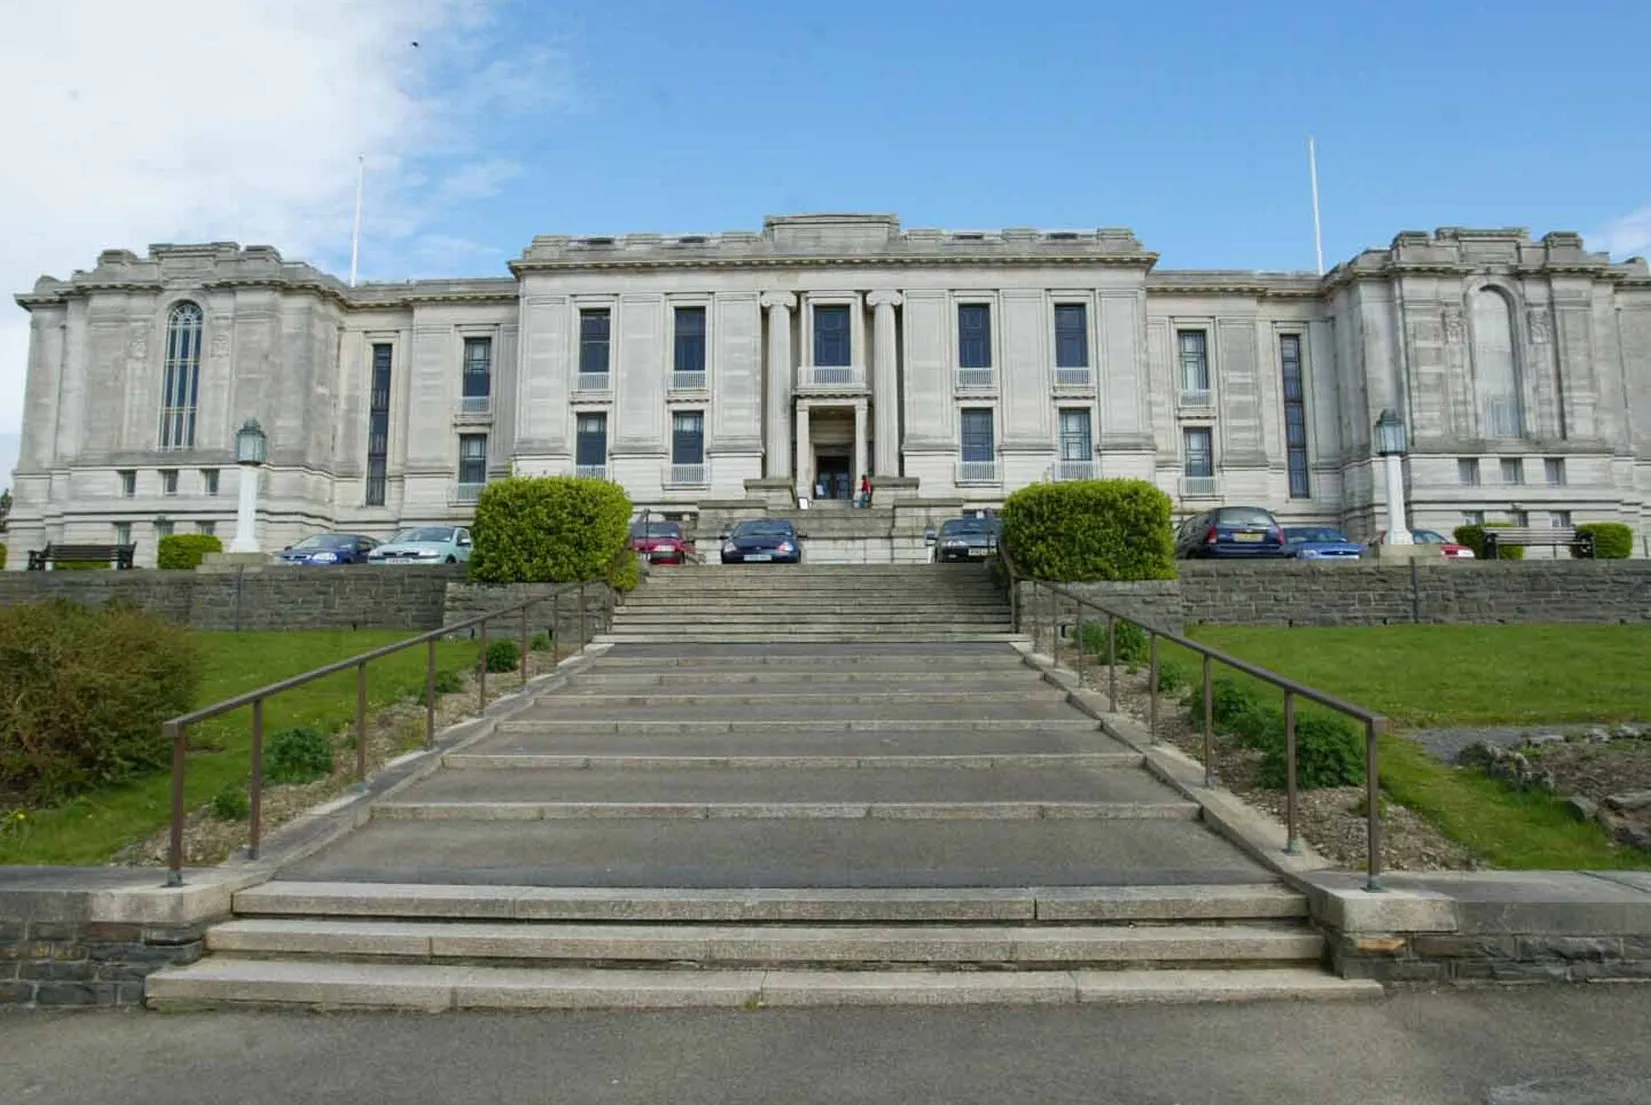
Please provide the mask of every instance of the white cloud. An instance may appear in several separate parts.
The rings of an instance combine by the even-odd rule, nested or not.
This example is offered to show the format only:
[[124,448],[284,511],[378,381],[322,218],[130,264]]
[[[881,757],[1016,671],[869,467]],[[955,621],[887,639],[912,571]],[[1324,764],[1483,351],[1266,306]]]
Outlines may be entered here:
[[[0,100],[10,105],[5,154],[0,160],[0,293],[27,290],[42,272],[64,278],[108,247],[142,251],[151,242],[225,240],[276,245],[288,257],[347,266],[357,156],[367,156],[368,194],[361,275],[397,278],[419,235],[438,232],[445,209],[495,194],[519,169],[510,160],[477,155],[489,123],[509,113],[566,107],[573,98],[565,56],[547,46],[500,43],[491,0],[57,0],[7,6],[0,18]],[[20,426],[28,315],[8,302],[0,307],[0,432]]]
[[1624,258],[1632,256],[1651,256],[1651,204],[1613,221],[1602,230],[1585,238],[1590,248],[1607,250],[1614,258]]

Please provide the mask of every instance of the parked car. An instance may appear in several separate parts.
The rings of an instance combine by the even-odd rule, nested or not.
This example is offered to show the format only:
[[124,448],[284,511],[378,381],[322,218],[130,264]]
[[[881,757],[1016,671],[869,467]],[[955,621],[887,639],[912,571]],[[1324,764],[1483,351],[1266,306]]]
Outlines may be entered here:
[[1338,530],[1332,527],[1286,527],[1284,531],[1287,549],[1287,556],[1299,559],[1359,559],[1362,553],[1362,546],[1350,540]]
[[386,542],[369,553],[368,562],[374,564],[400,563],[451,564],[467,561],[471,555],[473,544],[469,530],[463,527],[443,526],[423,526],[400,530]]
[[998,518],[967,517],[948,520],[942,524],[937,534],[927,534],[926,539],[933,549],[933,561],[938,562],[950,562],[984,558],[995,552],[1001,536],[1001,522]]
[[[1411,530],[1414,543],[1440,546],[1444,559],[1459,560],[1476,559],[1476,554],[1471,547],[1457,543],[1436,531],[1426,530]],[[1378,532],[1371,544],[1379,545],[1385,542],[1386,530]]]
[[676,522],[660,521],[632,522],[630,529],[630,544],[634,550],[646,556],[650,563],[686,564],[694,555],[694,543],[685,537],[682,526]]
[[751,563],[800,563],[803,556],[801,543],[802,537],[788,521],[776,519],[757,519],[740,522],[727,534],[723,534],[720,555],[722,564]]
[[363,535],[335,533],[320,533],[311,535],[283,549],[278,555],[280,562],[297,565],[326,566],[365,563],[371,551],[380,545],[377,540]]
[[1282,528],[1272,514],[1264,508],[1249,506],[1229,506],[1206,511],[1187,519],[1178,527],[1175,537],[1175,554],[1178,558],[1281,557],[1289,555]]

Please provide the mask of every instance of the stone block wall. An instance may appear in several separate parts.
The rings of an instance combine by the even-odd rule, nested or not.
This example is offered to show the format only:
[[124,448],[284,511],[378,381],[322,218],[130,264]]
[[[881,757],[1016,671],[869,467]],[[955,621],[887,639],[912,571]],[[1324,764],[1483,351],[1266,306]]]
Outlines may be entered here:
[[[576,595],[566,592],[556,601],[550,596],[561,585],[545,583],[497,585],[452,581],[447,586],[443,616],[439,624],[449,626],[492,611],[504,609],[531,598],[545,599],[528,610],[528,633],[549,632],[565,641],[574,640],[579,629],[579,607]],[[590,583],[586,589],[585,606],[585,639],[601,631],[607,623],[607,613],[616,599],[605,583]],[[489,623],[489,635],[515,638],[520,632],[520,615],[507,615],[496,625]],[[477,636],[477,626],[461,631],[466,636]]]

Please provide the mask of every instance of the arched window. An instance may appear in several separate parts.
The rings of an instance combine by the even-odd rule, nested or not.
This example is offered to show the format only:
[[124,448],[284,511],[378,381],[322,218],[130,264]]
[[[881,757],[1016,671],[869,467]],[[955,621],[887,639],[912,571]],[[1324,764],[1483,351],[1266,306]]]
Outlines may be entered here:
[[160,449],[186,449],[194,447],[195,441],[203,319],[200,307],[192,302],[182,302],[173,307],[168,319],[165,350],[164,376],[159,443]]
[[1484,432],[1488,438],[1516,438],[1522,436],[1522,416],[1511,304],[1502,292],[1484,287],[1471,295],[1473,350],[1478,392],[1484,421]]

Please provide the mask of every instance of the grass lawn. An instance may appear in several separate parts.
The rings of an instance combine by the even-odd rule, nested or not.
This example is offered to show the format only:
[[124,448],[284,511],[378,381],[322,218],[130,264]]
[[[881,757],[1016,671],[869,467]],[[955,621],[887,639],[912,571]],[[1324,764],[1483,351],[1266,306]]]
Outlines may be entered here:
[[[105,863],[124,846],[146,837],[170,818],[170,773],[163,772],[79,796],[64,805],[27,813],[28,829],[0,836],[0,864],[88,865]],[[277,631],[197,633],[205,668],[197,704],[204,706],[409,636],[399,631]],[[191,731],[191,745],[209,744],[214,750],[191,753],[186,768],[186,800],[190,809],[202,805],[227,786],[245,781],[250,771],[250,707],[204,723]],[[307,725],[330,731],[354,722],[355,674],[347,671],[265,701],[265,736],[279,729]],[[425,650],[420,647],[374,662],[368,669],[369,706],[374,709],[423,692]],[[474,662],[476,644],[468,641],[445,641],[438,643],[438,667],[455,670]]]
[[[1399,728],[1651,719],[1651,682],[1645,662],[1651,655],[1651,626],[1494,625],[1325,628],[1196,627],[1192,637],[1391,717]],[[1599,825],[1576,822],[1555,797],[1517,790],[1476,770],[1442,765],[1416,743],[1388,734],[1380,744],[1382,789],[1494,866],[1512,869],[1572,869],[1651,868],[1651,855],[1612,845]],[[1196,672],[1194,659],[1178,655],[1175,661]]]

